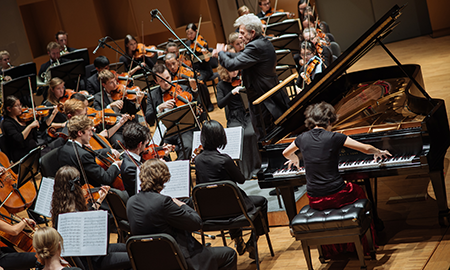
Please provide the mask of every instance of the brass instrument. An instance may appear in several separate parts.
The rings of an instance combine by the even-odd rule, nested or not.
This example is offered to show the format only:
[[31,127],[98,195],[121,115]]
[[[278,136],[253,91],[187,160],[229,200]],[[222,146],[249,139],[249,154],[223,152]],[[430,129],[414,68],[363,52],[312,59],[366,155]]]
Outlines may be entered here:
[[39,83],[40,86],[44,85],[48,85],[51,79],[51,73],[49,71],[50,68],[55,66],[60,65],[60,63],[58,59],[56,59],[56,62],[54,62],[48,67],[46,71],[41,74],[41,83]]
[[60,55],[63,55],[69,53],[68,49],[66,45],[64,45],[64,49],[60,51]]

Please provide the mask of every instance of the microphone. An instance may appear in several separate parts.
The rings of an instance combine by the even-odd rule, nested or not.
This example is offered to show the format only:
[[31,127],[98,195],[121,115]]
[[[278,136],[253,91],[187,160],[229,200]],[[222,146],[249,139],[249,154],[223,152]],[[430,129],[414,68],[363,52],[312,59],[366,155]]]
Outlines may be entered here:
[[12,68],[12,64],[11,66],[10,62],[7,62],[8,66],[11,68]]
[[155,18],[159,11],[156,9],[155,9],[150,12],[151,16],[151,22],[152,22],[154,18]]
[[96,53],[99,48],[104,48],[104,45],[107,38],[107,36],[101,39],[99,39],[99,43],[93,52],[93,54],[97,54]]

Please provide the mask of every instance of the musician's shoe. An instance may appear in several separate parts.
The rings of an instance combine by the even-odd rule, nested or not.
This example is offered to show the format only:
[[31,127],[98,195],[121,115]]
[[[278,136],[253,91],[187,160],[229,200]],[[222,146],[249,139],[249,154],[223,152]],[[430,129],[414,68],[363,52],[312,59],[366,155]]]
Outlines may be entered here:
[[207,108],[208,112],[212,112],[214,109],[214,105],[210,104],[210,106],[209,104]]
[[236,250],[237,252],[240,256],[244,254],[246,251],[246,245],[242,237],[243,236],[241,236],[234,239],[235,243]]
[[[257,259],[256,258],[256,250],[254,245],[253,234],[252,235],[249,239],[246,244],[246,250],[249,254],[249,258],[253,260]],[[259,236],[256,236],[256,241],[258,241]]]

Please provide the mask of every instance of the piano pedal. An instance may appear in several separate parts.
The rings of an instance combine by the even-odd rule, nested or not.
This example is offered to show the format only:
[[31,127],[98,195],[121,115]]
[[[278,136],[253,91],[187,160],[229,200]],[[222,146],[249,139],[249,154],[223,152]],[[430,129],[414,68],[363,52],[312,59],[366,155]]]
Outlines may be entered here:
[[423,193],[425,194],[415,194],[403,196],[398,196],[390,197],[387,202],[387,204],[405,203],[409,202],[424,201],[426,200],[428,196],[427,193]]

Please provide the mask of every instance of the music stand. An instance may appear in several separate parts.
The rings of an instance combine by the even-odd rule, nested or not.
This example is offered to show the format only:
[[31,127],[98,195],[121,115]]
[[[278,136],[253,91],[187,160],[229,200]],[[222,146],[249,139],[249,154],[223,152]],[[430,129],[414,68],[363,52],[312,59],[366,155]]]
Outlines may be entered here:
[[80,75],[84,76],[85,74],[84,61],[83,59],[78,59],[68,62],[66,62],[56,66],[50,68],[49,71],[51,75],[51,78],[57,77],[63,80],[63,81],[67,81],[75,79],[78,79],[79,74]]
[[245,110],[247,112],[249,112],[249,106],[248,97],[245,87],[243,88],[245,89],[240,90],[239,93],[240,96]]
[[279,80],[282,81],[284,80],[291,75],[292,75],[292,71],[290,66],[288,65],[277,65],[276,68],[276,72]]
[[277,61],[277,65],[287,65],[294,68],[297,68],[297,64],[296,64],[292,54],[290,50],[286,49],[282,49],[284,50],[276,50]]
[[296,52],[300,53],[300,46],[299,35],[297,34],[285,34],[285,35],[271,39],[270,40],[275,49],[275,50],[284,49],[288,49],[292,52]]
[[71,61],[73,60],[82,59],[84,60],[84,66],[86,66],[90,64],[89,53],[87,48],[82,48],[84,49],[78,49],[63,55],[61,55],[60,59],[67,59]]
[[270,16],[263,17],[261,20],[263,20],[267,22],[270,17],[269,24],[270,26],[271,24],[281,22],[287,19],[287,14],[283,12],[278,12],[280,13],[276,13]]
[[279,36],[286,34],[292,34],[294,33],[300,35],[302,34],[302,30],[301,23],[299,19],[287,19],[289,20],[285,20],[282,22],[274,23],[267,26],[266,31],[266,35],[270,35]]
[[196,112],[196,103],[192,101],[192,103],[177,107],[167,112],[163,112],[157,116],[157,122],[160,121],[166,126],[166,130],[165,137],[170,137],[176,134],[178,134],[180,140],[182,145],[182,150],[187,158],[188,156],[180,133],[187,131],[196,127],[196,123],[195,116],[191,110],[191,106],[194,113]]
[[[180,47],[180,43],[181,44],[179,40],[171,40],[161,43],[156,46],[158,49],[162,49],[164,50],[166,49],[166,45],[170,42],[172,42],[176,43],[178,47]],[[182,38],[181,40],[184,42],[186,42],[187,38]]]
[[125,66],[123,62],[115,62],[117,63],[113,63],[109,64],[110,70],[114,70],[118,73],[122,73],[127,71],[125,71]]
[[32,179],[37,192],[37,190],[38,190],[35,177],[39,172],[39,165],[40,167],[39,158],[40,160],[42,146],[38,146],[21,159],[19,164],[17,186],[19,188],[23,186],[25,184]]
[[27,75],[32,74],[37,74],[36,69],[36,64],[33,62],[28,62],[30,63],[25,63],[15,67],[9,69],[3,72],[5,76],[9,76],[12,78],[16,78]]
[[148,72],[147,74],[148,78],[148,82],[149,84],[147,86],[147,81],[145,76],[144,74],[140,74],[133,76],[133,77],[134,83],[133,81],[134,86],[138,86],[142,91],[144,91],[149,87],[151,88],[156,85],[155,79],[152,73]]
[[30,77],[32,91],[35,92],[36,86],[36,74],[31,74],[17,78],[16,78],[3,84],[3,88],[2,103],[6,97],[12,95],[16,97],[20,100],[23,105],[30,107],[32,106],[31,101],[29,85],[28,78]]

